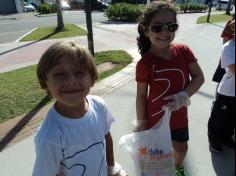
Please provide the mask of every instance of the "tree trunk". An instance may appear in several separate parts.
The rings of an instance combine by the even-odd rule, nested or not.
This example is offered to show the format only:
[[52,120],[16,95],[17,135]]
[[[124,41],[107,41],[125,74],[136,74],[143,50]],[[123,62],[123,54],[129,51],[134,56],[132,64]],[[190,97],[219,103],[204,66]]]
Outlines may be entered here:
[[64,28],[63,15],[62,16],[61,2],[60,0],[56,0],[57,8],[57,26],[56,30],[57,32],[62,30]]
[[231,6],[233,2],[232,0],[229,0],[226,12],[227,15],[230,15],[231,7]]

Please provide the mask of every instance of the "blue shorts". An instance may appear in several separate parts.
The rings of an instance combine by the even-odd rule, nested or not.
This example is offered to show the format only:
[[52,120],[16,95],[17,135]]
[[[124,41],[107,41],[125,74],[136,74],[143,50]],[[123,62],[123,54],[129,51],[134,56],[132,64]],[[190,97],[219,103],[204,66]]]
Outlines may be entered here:
[[189,138],[189,131],[188,127],[181,129],[171,130],[171,136],[172,140],[177,142],[184,143],[188,142]]

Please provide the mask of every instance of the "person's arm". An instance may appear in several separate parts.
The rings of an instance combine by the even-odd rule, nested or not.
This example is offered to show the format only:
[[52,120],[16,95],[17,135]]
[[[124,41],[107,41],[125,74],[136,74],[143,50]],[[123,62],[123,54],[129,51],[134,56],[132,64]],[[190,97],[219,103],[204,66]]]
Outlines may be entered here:
[[145,120],[146,120],[146,111],[147,101],[148,87],[147,83],[139,83],[138,81],[137,85],[137,89],[136,104],[136,111],[137,119],[138,121]]
[[115,163],[114,157],[113,144],[113,140],[111,135],[110,132],[105,136],[106,144],[106,155],[108,171],[108,176],[127,176],[127,174],[118,163]]
[[109,133],[105,136],[106,144],[106,155],[107,163],[108,167],[114,167],[115,165],[114,156],[113,145],[113,141],[112,137],[110,133]]
[[200,89],[200,88],[203,84],[205,80],[204,77],[203,73],[198,63],[196,62],[189,64],[189,69],[191,77],[191,81],[190,82],[185,89],[185,91],[188,95],[190,97]]
[[137,121],[137,125],[134,130],[135,131],[141,131],[146,129],[146,119],[147,121],[146,112],[147,101],[148,89],[148,84],[146,83],[139,83],[138,81],[137,85],[137,89],[136,104],[136,111]]
[[163,109],[168,108],[172,111],[174,111],[178,110],[182,107],[184,106],[186,107],[190,105],[191,104],[190,99],[190,98],[193,94],[197,92],[204,82],[204,76],[202,71],[200,67],[197,62],[196,62],[189,64],[189,69],[191,77],[192,78],[190,82],[185,89],[173,95],[168,96],[163,99],[169,101],[167,104],[168,105],[163,106]]

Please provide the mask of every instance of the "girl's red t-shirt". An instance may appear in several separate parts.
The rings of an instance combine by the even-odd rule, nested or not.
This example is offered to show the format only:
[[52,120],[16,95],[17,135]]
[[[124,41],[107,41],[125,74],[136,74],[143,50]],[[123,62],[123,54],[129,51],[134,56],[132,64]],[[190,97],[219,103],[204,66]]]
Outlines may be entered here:
[[[197,62],[197,60],[193,53],[187,45],[181,44],[171,44],[171,58],[167,60],[153,55],[149,52],[145,54],[141,60],[137,63],[136,70],[136,81],[142,83],[147,83],[149,86],[149,93],[147,99],[147,109],[148,127],[150,128],[154,126],[161,118],[164,114],[162,108],[167,102],[162,99],[165,97],[174,94],[178,93],[180,91],[184,90],[190,81],[190,77],[188,65],[192,63]],[[184,128],[188,126],[188,115],[186,106],[180,109],[172,112],[171,116],[170,125],[171,129],[179,129]]]

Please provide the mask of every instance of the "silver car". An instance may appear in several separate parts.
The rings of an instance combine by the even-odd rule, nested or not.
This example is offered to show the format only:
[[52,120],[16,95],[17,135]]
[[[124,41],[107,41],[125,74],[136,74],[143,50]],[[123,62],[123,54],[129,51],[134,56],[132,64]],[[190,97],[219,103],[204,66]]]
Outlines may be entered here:
[[36,10],[34,6],[29,3],[25,2],[24,3],[24,8],[26,12],[34,12]]

